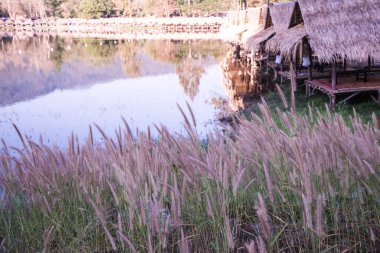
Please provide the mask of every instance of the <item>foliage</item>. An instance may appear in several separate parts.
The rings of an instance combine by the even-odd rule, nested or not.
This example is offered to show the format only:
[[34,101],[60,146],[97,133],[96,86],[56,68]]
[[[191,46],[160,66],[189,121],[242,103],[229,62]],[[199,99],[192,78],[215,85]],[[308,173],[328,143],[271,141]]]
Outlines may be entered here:
[[60,17],[62,17],[62,11],[61,6],[63,2],[63,0],[45,0],[45,4],[47,8],[47,13],[48,11],[49,16]]
[[262,0],[250,0],[246,1],[242,0],[153,0],[19,0],[15,1],[11,0],[0,0],[0,13],[5,12],[13,18],[18,17],[43,17],[47,16],[60,17],[100,17],[112,14],[118,16],[141,16],[148,15],[163,16],[186,15],[207,15],[216,14],[232,9],[242,8],[246,6],[251,7],[262,4]]
[[112,2],[107,0],[81,0],[80,7],[80,17],[87,18],[95,18],[106,17],[110,15],[112,11],[114,6]]

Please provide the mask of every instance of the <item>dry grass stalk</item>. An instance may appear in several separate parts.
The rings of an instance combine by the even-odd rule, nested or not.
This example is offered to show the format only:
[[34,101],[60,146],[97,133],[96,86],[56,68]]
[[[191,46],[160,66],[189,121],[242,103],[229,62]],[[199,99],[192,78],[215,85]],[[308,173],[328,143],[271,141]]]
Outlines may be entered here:
[[262,230],[262,232],[266,240],[269,240],[272,235],[272,231],[271,226],[269,222],[270,221],[268,215],[267,209],[266,208],[262,197],[260,193],[258,195],[258,199],[257,210],[256,212],[259,220],[260,222],[260,227]]
[[287,108],[289,107],[288,104],[287,100],[281,88],[278,84],[276,84],[276,88],[279,95],[279,97],[280,97],[285,109],[289,109]]
[[[36,251],[45,248],[49,250],[62,249],[60,244],[73,245],[79,240],[86,246],[73,246],[72,251],[80,251],[80,247],[94,251],[127,250],[134,252],[162,250],[188,252],[205,252],[217,249],[224,251],[245,248],[265,253],[267,249],[288,247],[290,251],[306,250],[314,247],[315,251],[322,251],[326,245],[336,245],[338,251],[354,246],[354,242],[359,241],[364,252],[373,250],[377,231],[374,225],[379,214],[376,200],[379,195],[380,135],[376,124],[372,126],[364,124],[357,115],[352,117],[349,128],[341,116],[328,112],[325,117],[318,112],[303,117],[296,114],[278,111],[276,121],[264,102],[260,107],[262,116],[253,115],[252,120],[238,119],[239,124],[209,135],[207,144],[199,141],[196,132],[191,129],[194,120],[188,120],[188,136],[174,136],[164,127],[159,127],[160,138],[154,142],[150,135],[141,132],[134,136],[126,123],[126,129],[117,131],[116,140],[106,137],[104,145],[97,144],[93,139],[82,145],[73,135],[65,152],[55,148],[25,140],[28,151],[15,150],[18,154],[17,158],[10,155],[11,148],[6,147],[0,157],[0,239],[3,249],[29,247]],[[255,212],[252,194],[258,194]],[[253,229],[259,223],[259,231]],[[39,217],[52,217],[46,220]],[[26,233],[20,233],[22,227]],[[304,233],[309,230],[316,233]],[[281,232],[279,228],[287,227]]]

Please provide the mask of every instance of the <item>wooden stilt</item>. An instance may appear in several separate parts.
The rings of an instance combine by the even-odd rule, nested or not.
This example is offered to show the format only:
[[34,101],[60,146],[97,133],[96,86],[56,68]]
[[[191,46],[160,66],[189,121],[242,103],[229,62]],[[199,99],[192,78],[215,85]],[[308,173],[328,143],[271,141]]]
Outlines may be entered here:
[[334,94],[330,94],[330,107],[331,109],[335,108],[336,100],[336,95]]
[[308,80],[311,81],[312,79],[312,71],[313,67],[312,54],[312,50],[309,44],[309,52],[310,66],[308,68]]
[[345,55],[344,60],[344,71],[346,71],[347,67],[347,60]]
[[293,112],[295,112],[295,106],[296,108],[295,101],[295,92],[297,88],[296,74],[295,65],[296,64],[293,59],[292,57],[290,60],[290,72],[291,90],[291,107]]
[[332,67],[331,78],[332,90],[336,90],[337,82],[337,67],[336,60],[334,60],[333,64],[332,62]]
[[371,70],[371,67],[372,63],[371,65],[372,62],[370,54],[368,57],[368,69]]

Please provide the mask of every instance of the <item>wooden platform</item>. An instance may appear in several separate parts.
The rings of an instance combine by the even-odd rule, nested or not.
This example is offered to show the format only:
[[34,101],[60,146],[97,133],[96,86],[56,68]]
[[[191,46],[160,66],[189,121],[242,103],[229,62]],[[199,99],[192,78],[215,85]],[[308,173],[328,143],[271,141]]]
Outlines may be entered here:
[[330,97],[330,106],[334,108],[336,101],[336,95],[346,93],[353,93],[349,97],[345,98],[342,102],[346,101],[350,99],[361,92],[376,91],[380,94],[380,76],[376,75],[377,76],[369,76],[367,82],[363,81],[357,81],[355,77],[346,77],[338,78],[336,89],[332,89],[332,85],[330,79],[322,79],[309,81],[309,80],[305,81],[306,87],[306,92],[308,97],[312,95],[317,90],[318,90],[326,94]]
[[[307,70],[303,70],[305,71],[299,71],[296,76],[296,80],[299,81],[303,81],[308,79],[309,78],[309,74]],[[324,73],[318,72],[313,72],[312,74],[312,78],[315,79],[328,78],[329,76],[329,72],[322,72]],[[290,81],[290,71],[279,71],[278,74],[285,79],[289,79]]]
[[[329,68],[325,68],[323,72],[313,69],[312,74],[312,79],[322,79],[329,78],[331,75],[331,69]],[[309,71],[307,70],[298,70],[296,76],[296,80],[299,81],[303,81],[308,79],[309,77]],[[290,80],[290,71],[279,71],[278,74],[282,77]],[[356,71],[356,70],[352,68],[348,68],[345,70],[338,70],[337,74],[340,75],[350,74],[348,73],[351,71]]]

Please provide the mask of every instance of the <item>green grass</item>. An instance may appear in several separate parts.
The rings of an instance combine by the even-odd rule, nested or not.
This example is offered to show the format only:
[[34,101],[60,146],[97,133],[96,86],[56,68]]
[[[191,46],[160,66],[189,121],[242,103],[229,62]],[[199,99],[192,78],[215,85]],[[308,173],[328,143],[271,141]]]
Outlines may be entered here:
[[[104,135],[105,144],[92,144],[90,132],[88,144],[80,145],[72,138],[66,151],[59,150],[25,140],[24,151],[19,151],[19,157],[13,157],[5,150],[0,156],[0,187],[3,192],[0,202],[0,252],[235,252],[241,250],[252,252],[338,252],[346,251],[363,252],[375,252],[380,242],[380,161],[379,130],[376,126],[364,125],[358,117],[352,116],[349,126],[339,114],[316,115],[283,113],[276,114],[270,111],[266,104],[261,104],[258,109],[261,116],[253,115],[249,121],[239,117],[240,123],[234,130],[226,126],[225,132],[234,132],[233,139],[220,132],[208,137],[206,145],[198,139],[190,124],[186,125],[189,134],[172,136],[164,126],[159,130],[161,135],[158,140],[152,140],[144,132],[134,137],[126,130],[117,132],[118,137],[113,140]],[[279,104],[274,95],[271,105]],[[282,126],[276,127],[275,120]]]
[[[320,112],[323,116],[327,116],[327,110],[341,115],[347,124],[350,124],[350,117],[354,117],[355,112],[364,123],[372,122],[373,115],[380,119],[380,105],[374,102],[369,93],[360,94],[346,102],[339,103],[339,99],[344,99],[347,95],[338,96],[338,104],[334,109],[328,108],[329,101],[328,96],[318,91],[311,97],[307,98],[306,95],[305,86],[299,85],[295,94],[296,106],[296,113],[301,116],[309,114],[309,107],[315,112]],[[262,97],[268,105],[269,109],[273,112],[275,112],[277,108],[284,112],[290,111],[290,108],[286,109],[275,87],[274,89],[263,93]],[[281,87],[282,91],[284,94],[290,107],[291,103],[290,99],[291,95],[290,83],[287,80]],[[257,103],[253,103],[250,110],[243,111],[243,114],[249,119],[251,111],[259,115],[260,111],[258,104],[261,102],[259,100]],[[273,115],[276,121],[278,122],[278,118],[275,113]],[[374,94],[372,95],[375,97],[378,95]],[[313,115],[317,117],[317,114]]]

